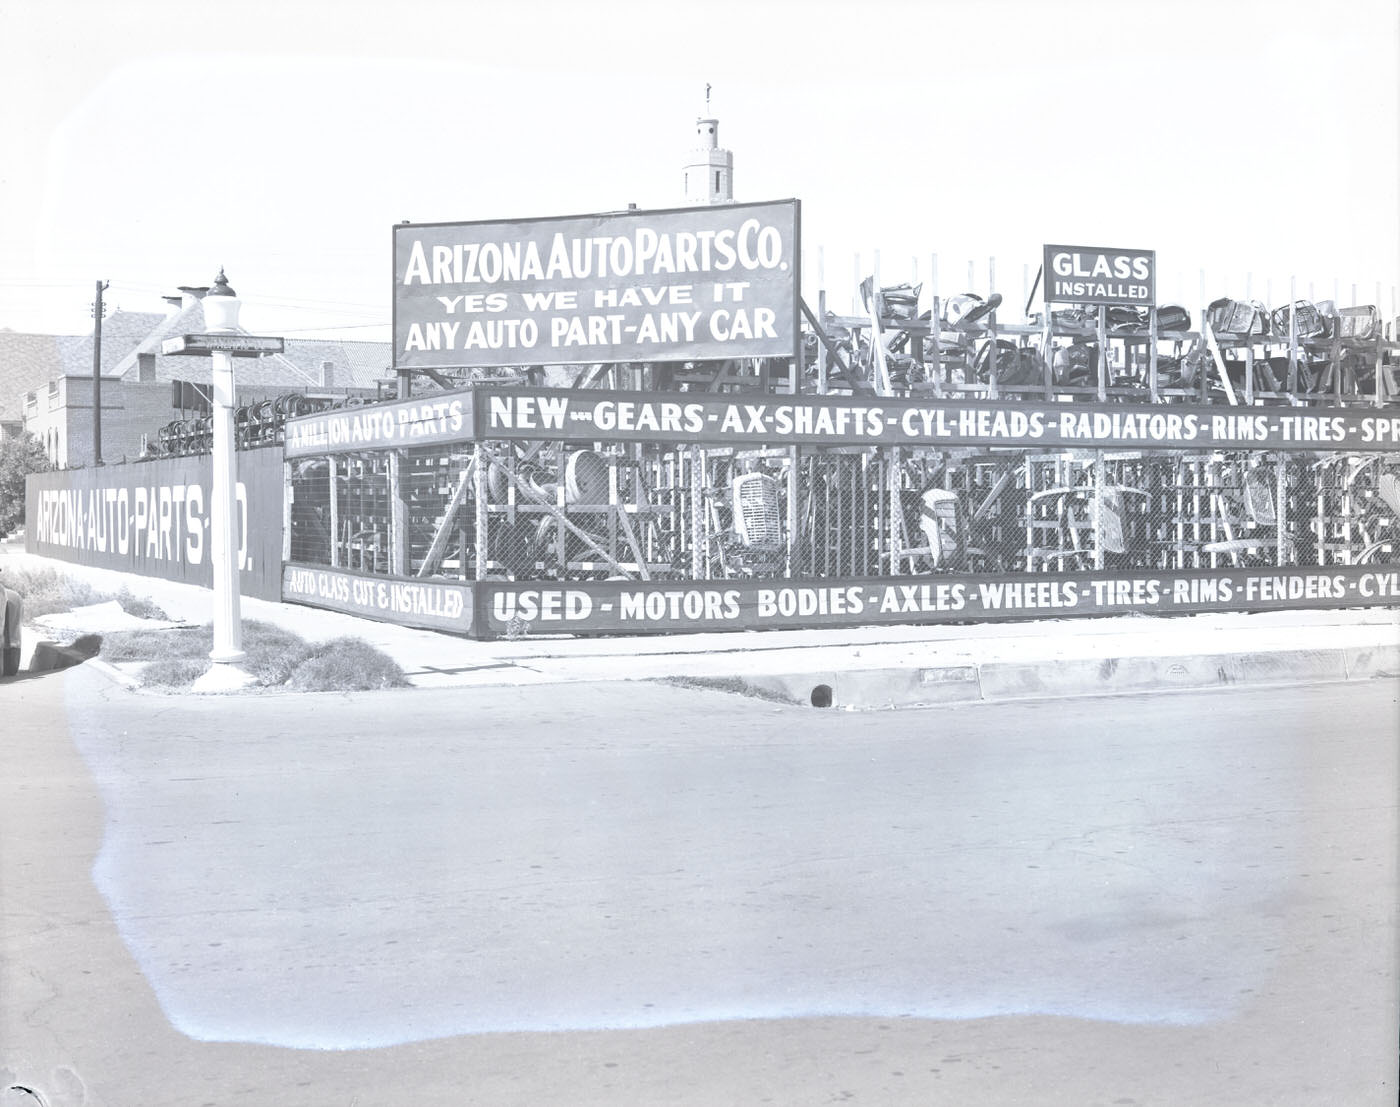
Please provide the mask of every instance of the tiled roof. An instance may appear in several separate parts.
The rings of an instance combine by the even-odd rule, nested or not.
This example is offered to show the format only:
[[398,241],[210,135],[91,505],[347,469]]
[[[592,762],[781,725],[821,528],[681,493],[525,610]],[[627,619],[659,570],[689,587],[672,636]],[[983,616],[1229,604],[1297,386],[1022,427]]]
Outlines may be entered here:
[[[238,385],[273,393],[321,389],[323,362],[332,363],[330,388],[374,388],[377,381],[390,377],[391,347],[389,343],[287,338],[284,353],[261,358],[239,358],[235,364]],[[162,343],[172,336],[205,331],[202,302],[196,301],[170,315],[116,311],[103,322],[102,369],[104,378],[138,379],[141,354],[154,354],[154,380],[206,382],[212,378],[211,358],[163,354]],[[93,337],[32,334],[0,330],[0,416],[10,421],[22,417],[24,396],[63,376],[83,376],[91,373]]]
[[[321,387],[321,361],[331,361],[334,365],[332,387],[371,387],[389,361],[389,344],[286,339],[286,353],[258,358],[238,358],[234,369],[240,386],[278,391],[299,391]],[[202,301],[196,301],[173,315],[162,319],[115,368],[115,373],[129,380],[137,380],[141,354],[154,354],[154,380],[162,382],[178,380],[205,382],[212,378],[211,358],[162,354],[163,341],[173,336],[206,331]]]
[[[7,418],[15,418],[22,410],[25,395],[43,387],[50,381],[66,375],[89,375],[92,368],[93,336],[49,335],[0,330],[0,409]],[[116,311],[103,322],[102,369],[104,377],[112,375],[118,365],[145,335],[165,317],[159,314]]]
[[0,332],[0,416],[10,421],[22,414],[25,394],[42,388],[50,379],[62,374],[63,358],[59,348],[60,336],[28,334],[5,330]]
[[286,340],[285,357],[311,374],[319,382],[322,362],[330,362],[333,366],[331,387],[373,388],[378,381],[392,378],[391,360],[392,356],[391,344],[379,342],[306,339],[290,339]]

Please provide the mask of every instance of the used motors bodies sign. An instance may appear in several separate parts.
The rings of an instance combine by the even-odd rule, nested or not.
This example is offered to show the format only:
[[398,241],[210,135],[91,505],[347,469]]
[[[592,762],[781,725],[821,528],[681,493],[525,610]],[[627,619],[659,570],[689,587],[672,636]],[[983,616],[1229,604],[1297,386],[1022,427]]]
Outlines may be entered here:
[[797,340],[799,249],[799,201],[787,201],[506,222],[399,225],[395,227],[394,359],[397,368],[458,368],[631,361],[692,360],[793,355]]
[[1155,305],[1155,251],[1073,246],[1045,245],[1043,264],[1046,303],[1072,303],[1090,305],[1119,305],[1150,307]]

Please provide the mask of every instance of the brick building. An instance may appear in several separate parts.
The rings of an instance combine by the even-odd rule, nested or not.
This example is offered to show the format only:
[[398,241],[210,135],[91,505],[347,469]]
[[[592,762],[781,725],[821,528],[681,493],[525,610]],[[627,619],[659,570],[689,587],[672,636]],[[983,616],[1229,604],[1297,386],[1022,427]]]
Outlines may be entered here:
[[[94,337],[26,333],[0,328],[0,437],[17,434],[24,429],[27,397],[32,393],[40,406],[47,410],[51,388],[56,395],[64,386],[56,383],[66,378],[86,375],[91,380]],[[111,375],[120,361],[166,317],[160,314],[127,312],[118,310],[103,325],[102,371],[104,379]],[[50,457],[56,456],[50,447]]]
[[[175,335],[204,332],[203,288],[181,288],[179,297],[168,297],[173,312],[165,315],[116,311],[102,324],[101,402],[101,458],[106,463],[139,458],[162,427],[181,415],[172,402],[174,381],[209,385],[213,367],[209,357],[166,356],[161,343]],[[0,434],[25,429],[39,439],[51,459],[61,467],[77,467],[93,463],[93,337],[39,335],[0,330]],[[237,401],[242,404],[293,393],[317,396],[376,395],[381,385],[388,387],[393,378],[389,343],[286,338],[284,353],[261,358],[239,358],[236,364]]]

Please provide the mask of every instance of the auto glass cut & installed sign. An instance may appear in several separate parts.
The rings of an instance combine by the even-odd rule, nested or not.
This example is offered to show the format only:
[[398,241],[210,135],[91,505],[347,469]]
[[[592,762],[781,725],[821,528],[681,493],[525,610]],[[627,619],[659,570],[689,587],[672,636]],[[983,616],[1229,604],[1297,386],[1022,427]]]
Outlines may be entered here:
[[320,566],[288,564],[283,568],[281,599],[403,625],[443,630],[463,634],[471,632],[474,614],[473,589],[468,584],[394,577],[378,577]]
[[756,204],[606,214],[521,221],[397,225],[394,229],[394,360],[398,368],[458,368],[630,361],[721,359],[735,357],[792,356],[797,338],[799,250],[799,202],[787,200]]

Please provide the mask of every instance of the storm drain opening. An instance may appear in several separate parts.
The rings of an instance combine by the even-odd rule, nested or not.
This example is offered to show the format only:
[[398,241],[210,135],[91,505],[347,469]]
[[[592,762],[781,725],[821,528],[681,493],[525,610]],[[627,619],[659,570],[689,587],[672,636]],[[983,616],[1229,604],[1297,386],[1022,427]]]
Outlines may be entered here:
[[819,708],[827,708],[831,706],[833,701],[833,692],[831,686],[824,684],[818,684],[811,690],[810,701],[813,706]]

